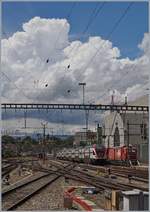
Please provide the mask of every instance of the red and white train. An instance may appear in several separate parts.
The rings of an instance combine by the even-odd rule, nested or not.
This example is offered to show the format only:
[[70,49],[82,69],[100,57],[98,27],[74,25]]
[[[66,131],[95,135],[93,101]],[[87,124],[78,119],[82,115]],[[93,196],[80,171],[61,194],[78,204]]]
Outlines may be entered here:
[[98,146],[94,144],[93,146],[89,146],[76,148],[64,149],[60,151],[57,152],[56,157],[59,159],[74,161],[79,162],[90,163],[95,164],[110,163],[127,164],[132,163],[137,164],[137,151],[136,147],[130,145],[129,147],[125,146],[119,147],[115,147],[107,148],[103,146]]

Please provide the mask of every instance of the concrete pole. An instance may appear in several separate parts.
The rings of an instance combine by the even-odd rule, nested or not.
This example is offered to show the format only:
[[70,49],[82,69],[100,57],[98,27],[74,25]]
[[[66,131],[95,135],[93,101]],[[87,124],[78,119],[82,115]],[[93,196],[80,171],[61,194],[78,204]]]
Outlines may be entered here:
[[129,162],[129,121],[127,121],[127,142],[128,154],[128,158],[127,158]]

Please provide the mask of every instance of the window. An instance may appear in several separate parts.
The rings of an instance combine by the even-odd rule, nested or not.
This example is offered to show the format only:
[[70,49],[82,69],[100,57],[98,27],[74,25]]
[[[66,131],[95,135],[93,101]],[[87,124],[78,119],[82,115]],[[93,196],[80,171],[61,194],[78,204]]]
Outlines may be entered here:
[[140,125],[141,131],[141,137],[143,140],[143,137],[145,141],[147,138],[147,124],[142,124]]
[[114,148],[116,146],[120,146],[120,139],[119,130],[118,126],[116,126],[114,136]]
[[147,137],[147,126],[148,125],[144,124],[144,138],[146,141]]

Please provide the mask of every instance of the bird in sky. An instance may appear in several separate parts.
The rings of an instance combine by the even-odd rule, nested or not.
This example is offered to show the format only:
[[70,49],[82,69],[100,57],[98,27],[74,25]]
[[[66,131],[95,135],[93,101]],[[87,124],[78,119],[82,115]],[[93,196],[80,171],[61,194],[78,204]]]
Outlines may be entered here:
[[66,67],[69,69],[70,68],[70,64]]
[[47,59],[46,62],[47,64],[49,61],[49,59]]
[[69,93],[72,91],[68,90],[66,91]]
[[45,87],[48,87],[48,84],[45,84]]

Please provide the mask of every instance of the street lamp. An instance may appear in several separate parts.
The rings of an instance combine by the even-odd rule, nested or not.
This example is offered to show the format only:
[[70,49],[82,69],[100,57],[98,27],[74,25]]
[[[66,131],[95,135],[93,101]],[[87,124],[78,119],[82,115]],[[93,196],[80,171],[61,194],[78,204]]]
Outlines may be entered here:
[[82,86],[83,90],[83,106],[85,102],[85,87],[86,83],[80,83],[77,85]]

